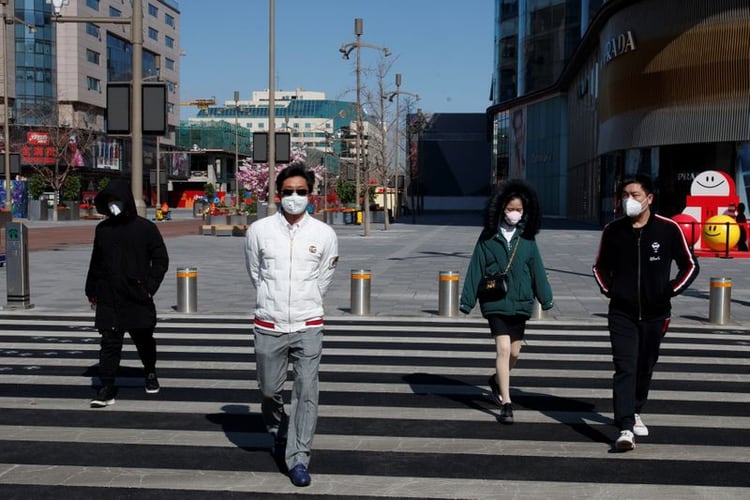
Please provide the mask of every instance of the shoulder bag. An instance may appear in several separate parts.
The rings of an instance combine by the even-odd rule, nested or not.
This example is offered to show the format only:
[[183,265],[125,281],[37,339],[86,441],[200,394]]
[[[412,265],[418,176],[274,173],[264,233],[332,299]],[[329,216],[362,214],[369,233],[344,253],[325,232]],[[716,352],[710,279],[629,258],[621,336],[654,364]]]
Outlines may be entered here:
[[[478,284],[477,297],[482,301],[494,301],[502,299],[507,293],[508,289],[508,272],[515,256],[520,239],[519,237],[515,244],[511,255],[507,265],[502,273],[495,273],[490,275],[485,274]],[[485,254],[486,259],[486,252],[482,249]]]

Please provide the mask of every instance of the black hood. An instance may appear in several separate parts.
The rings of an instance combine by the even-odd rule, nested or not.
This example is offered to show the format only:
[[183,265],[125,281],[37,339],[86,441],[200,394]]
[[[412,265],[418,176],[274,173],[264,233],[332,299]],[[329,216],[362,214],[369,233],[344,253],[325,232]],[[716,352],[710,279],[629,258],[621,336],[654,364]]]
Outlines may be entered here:
[[109,209],[108,204],[113,201],[121,201],[124,205],[124,210],[120,217],[133,217],[137,216],[137,211],[129,182],[121,179],[112,179],[102,191],[98,193],[94,200],[95,207],[98,213],[109,217],[113,216]]
[[524,214],[519,226],[522,238],[533,240],[541,228],[541,212],[537,195],[532,186],[522,180],[516,179],[511,179],[504,182],[496,192],[489,198],[484,214],[484,226],[481,239],[489,239],[495,236],[506,205],[511,198],[519,197],[523,200]]

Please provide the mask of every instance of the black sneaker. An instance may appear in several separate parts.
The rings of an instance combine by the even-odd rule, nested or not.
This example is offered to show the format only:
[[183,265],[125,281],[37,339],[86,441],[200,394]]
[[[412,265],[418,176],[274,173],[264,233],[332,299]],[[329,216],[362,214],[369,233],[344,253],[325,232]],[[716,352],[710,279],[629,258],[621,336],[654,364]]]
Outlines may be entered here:
[[106,385],[99,388],[95,397],[91,400],[90,405],[93,408],[102,408],[111,405],[115,404],[116,388],[110,385]]
[[496,376],[494,374],[489,377],[488,384],[491,390],[491,397],[492,401],[496,403],[500,407],[502,407],[502,399],[499,386],[496,380]]
[[513,409],[511,403],[506,403],[501,405],[501,413],[498,419],[501,423],[506,424],[512,424],[514,420],[513,417]]
[[156,374],[152,372],[147,375],[145,379],[145,392],[151,394],[155,394],[159,392],[160,386]]

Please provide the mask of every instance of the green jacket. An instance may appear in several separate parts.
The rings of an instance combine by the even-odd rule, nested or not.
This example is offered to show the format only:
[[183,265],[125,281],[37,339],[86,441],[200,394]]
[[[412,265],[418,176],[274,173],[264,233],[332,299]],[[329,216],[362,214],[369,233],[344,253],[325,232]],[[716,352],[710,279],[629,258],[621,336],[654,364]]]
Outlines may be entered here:
[[519,244],[508,273],[508,293],[501,300],[486,302],[479,301],[483,317],[494,314],[531,316],[535,298],[541,303],[543,311],[553,308],[553,297],[542,258],[535,240],[520,238],[520,230],[516,232],[508,243],[500,233],[488,240],[479,240],[475,246],[467,271],[460,300],[460,310],[468,314],[477,303],[477,288],[483,276],[503,272],[513,251],[514,245]]

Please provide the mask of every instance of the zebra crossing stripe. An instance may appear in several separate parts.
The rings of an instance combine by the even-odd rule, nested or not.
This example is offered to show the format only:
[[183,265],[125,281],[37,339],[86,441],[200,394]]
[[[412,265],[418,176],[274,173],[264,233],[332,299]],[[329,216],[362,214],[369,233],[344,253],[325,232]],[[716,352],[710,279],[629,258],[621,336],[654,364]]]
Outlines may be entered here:
[[[750,419],[747,415],[750,342],[748,332],[721,332],[714,335],[674,328],[665,341],[645,417],[652,435],[638,440],[636,451],[625,454],[609,453],[613,432],[611,408],[611,361],[607,332],[599,327],[533,327],[511,381],[517,423],[510,427],[497,424],[497,408],[487,399],[486,377],[492,371],[494,354],[484,323],[406,320],[402,322],[339,321],[327,326],[321,375],[321,407],[311,466],[313,484],[305,493],[322,495],[451,498],[481,498],[516,493],[531,497],[600,497],[729,498],[747,496],[750,486]],[[103,496],[120,488],[169,497],[189,491],[275,493],[298,493],[268,455],[270,440],[261,421],[250,325],[246,317],[167,319],[157,330],[161,394],[146,396],[134,347],[126,345],[116,405],[98,410],[87,408],[92,383],[96,383],[97,336],[90,317],[40,314],[33,321],[0,314],[0,488],[6,497],[35,497],[54,490],[58,496]]]

